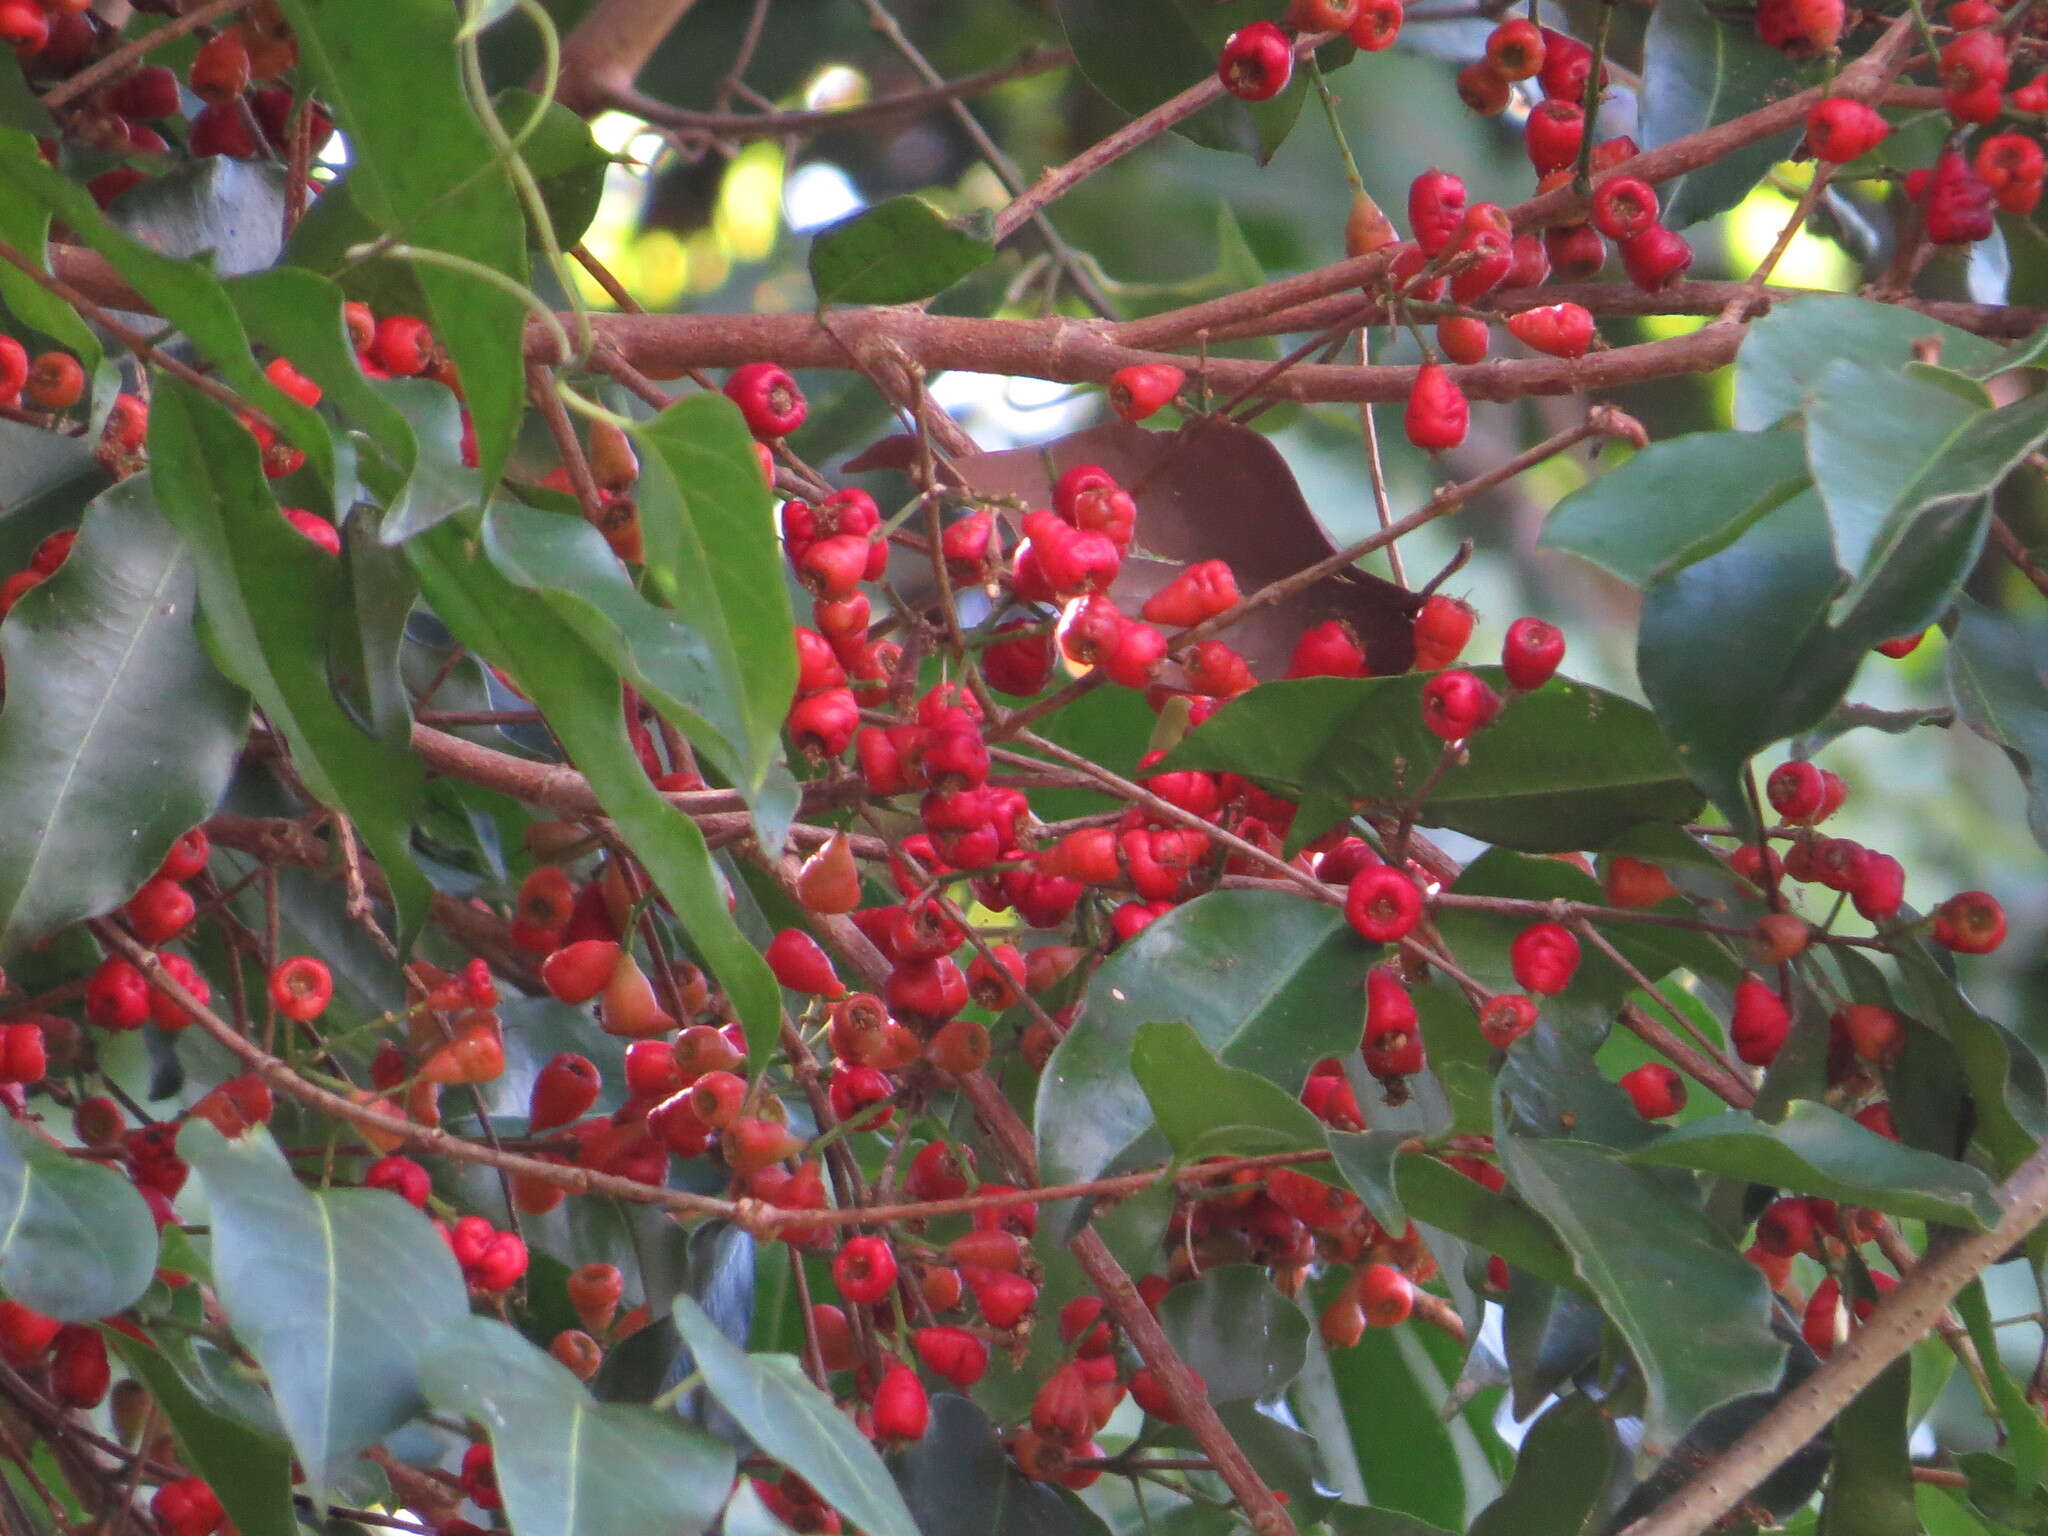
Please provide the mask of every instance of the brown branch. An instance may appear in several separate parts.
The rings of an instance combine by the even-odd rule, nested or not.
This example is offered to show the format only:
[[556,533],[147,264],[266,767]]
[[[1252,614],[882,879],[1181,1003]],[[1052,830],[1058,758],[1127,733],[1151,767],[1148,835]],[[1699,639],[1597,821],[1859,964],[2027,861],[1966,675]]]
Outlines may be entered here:
[[[617,94],[631,90],[640,72],[661,42],[692,6],[695,0],[597,0],[563,39],[555,98],[580,115],[589,116],[606,108]],[[543,80],[534,82],[537,89],[546,85]]]
[[1895,1290],[1880,1299],[1871,1315],[1814,1373],[1785,1395],[1763,1419],[1654,1511],[1628,1527],[1622,1536],[1700,1536],[1839,1414],[1855,1396],[1937,1324],[1955,1295],[1983,1270],[1998,1262],[2048,1215],[2048,1148],[2025,1161],[1997,1192],[2005,1215],[1991,1231],[1964,1234],[1929,1252]]

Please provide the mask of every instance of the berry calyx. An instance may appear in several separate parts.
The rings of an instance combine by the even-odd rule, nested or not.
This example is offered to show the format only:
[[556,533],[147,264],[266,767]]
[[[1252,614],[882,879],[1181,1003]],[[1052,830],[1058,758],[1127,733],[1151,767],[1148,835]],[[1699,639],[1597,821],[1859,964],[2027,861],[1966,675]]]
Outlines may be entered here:
[[333,993],[333,982],[330,970],[324,961],[312,956],[294,956],[281,961],[273,968],[268,981],[269,993],[273,1003],[284,1017],[302,1024],[317,1019],[330,1003]]
[[1412,878],[1392,865],[1378,864],[1360,870],[1350,881],[1345,898],[1345,915],[1353,930],[1373,944],[1395,942],[1407,935],[1421,918],[1422,893]]
[[792,376],[779,365],[767,362],[754,362],[733,370],[722,390],[739,408],[751,433],[761,439],[783,437],[801,427],[807,416],[807,401]]

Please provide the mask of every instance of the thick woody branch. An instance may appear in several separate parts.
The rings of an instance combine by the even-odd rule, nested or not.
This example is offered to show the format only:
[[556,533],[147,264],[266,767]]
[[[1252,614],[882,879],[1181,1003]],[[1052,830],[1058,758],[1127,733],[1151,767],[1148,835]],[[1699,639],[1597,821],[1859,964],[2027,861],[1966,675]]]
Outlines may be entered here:
[[671,29],[688,12],[695,0],[597,0],[563,39],[556,99],[579,114],[588,115],[604,110],[619,93],[630,91],[644,65]]

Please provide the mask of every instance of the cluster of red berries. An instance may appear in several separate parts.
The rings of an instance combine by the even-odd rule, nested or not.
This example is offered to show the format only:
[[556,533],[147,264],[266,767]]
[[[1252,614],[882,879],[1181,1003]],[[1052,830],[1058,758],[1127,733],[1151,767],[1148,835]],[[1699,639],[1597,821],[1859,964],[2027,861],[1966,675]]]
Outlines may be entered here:
[[1241,100],[1256,102],[1269,100],[1286,89],[1292,78],[1298,37],[1342,35],[1361,51],[1378,52],[1394,45],[1404,21],[1404,0],[1291,0],[1281,24],[1266,19],[1252,22],[1228,36],[1218,58],[1218,76],[1225,89]]
[[82,366],[70,353],[54,350],[44,352],[31,359],[22,344],[13,338],[0,334],[0,407],[26,407],[37,411],[62,412],[77,404],[84,393],[86,381]]

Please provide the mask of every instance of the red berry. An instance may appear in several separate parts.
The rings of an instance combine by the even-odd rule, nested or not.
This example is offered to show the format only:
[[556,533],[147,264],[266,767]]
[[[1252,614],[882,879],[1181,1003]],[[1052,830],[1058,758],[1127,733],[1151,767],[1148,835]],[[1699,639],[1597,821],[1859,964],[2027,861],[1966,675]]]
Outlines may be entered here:
[[1369,1326],[1390,1327],[1405,1321],[1412,1312],[1415,1290],[1413,1283],[1399,1269],[1384,1263],[1373,1263],[1360,1271],[1356,1284],[1358,1299]]
[[[178,839],[166,854],[157,871],[159,877],[181,882],[192,879],[206,868],[210,854],[210,842],[203,828],[194,828]],[[43,556],[39,547],[38,558]]]
[[1580,944],[1575,935],[1561,924],[1546,921],[1531,925],[1517,934],[1510,947],[1511,968],[1518,984],[1528,991],[1548,996],[1563,992],[1575,974],[1580,958]]
[[1260,20],[1249,23],[1226,38],[1218,63],[1218,74],[1226,90],[1240,99],[1253,102],[1269,100],[1287,87],[1293,70],[1293,48],[1287,36],[1274,21]]
[[1600,233],[1613,240],[1622,241],[1639,235],[1656,223],[1659,211],[1659,202],[1655,192],[1648,183],[1636,177],[1623,176],[1610,178],[1600,183],[1593,193],[1590,220]]
[[1483,361],[1488,351],[1490,334],[1487,322],[1479,318],[1466,316],[1448,316],[1438,321],[1436,332],[1438,347],[1451,362],[1469,366]]
[[1438,593],[1426,598],[1411,621],[1415,669],[1433,672],[1453,664],[1462,652],[1474,628],[1475,615],[1470,606],[1460,600]]
[[416,1208],[424,1209],[431,1192],[431,1180],[425,1168],[412,1159],[396,1155],[389,1155],[372,1162],[364,1174],[363,1181],[365,1188],[386,1190],[397,1194]]
[[1391,46],[1398,37],[1405,15],[1403,0],[1360,0],[1358,17],[1347,30],[1346,35],[1350,42],[1363,52],[1379,52]]
[[1750,1065],[1767,1066],[1775,1059],[1783,1045],[1790,1028],[1790,1012],[1776,991],[1755,977],[1745,977],[1736,988],[1729,1036],[1739,1058]]
[[1462,67],[1454,78],[1454,88],[1462,103],[1471,111],[1480,116],[1496,116],[1505,111],[1513,96],[1511,82],[1489,61],[1483,59]]
[[1526,18],[1515,17],[1498,24],[1489,36],[1485,48],[1485,58],[1506,80],[1517,81],[1535,76],[1542,68],[1547,53],[1543,30]]
[[[2048,161],[2040,144],[2024,134],[2009,132],[1990,136],[1979,143],[1973,165],[1979,178],[1991,188],[2001,208],[2006,212],[2022,216],[2031,213],[2040,200]],[[1894,651],[1878,648],[1895,657],[1911,650]],[[1917,634],[1911,641],[1918,644]]]
[[319,1017],[331,1000],[334,988],[331,973],[324,961],[312,956],[295,956],[282,961],[272,971],[269,980],[269,991],[273,1003],[284,1016],[297,1022],[308,1022]]
[[95,1326],[67,1325],[57,1334],[50,1372],[51,1387],[59,1399],[69,1406],[88,1409],[97,1406],[107,1395],[111,1382],[111,1372],[104,1338]]
[[766,439],[785,436],[801,427],[807,416],[807,401],[791,375],[779,365],[768,362],[754,362],[733,370],[724,386],[724,392],[740,409],[750,431],[758,438]]
[[52,1344],[63,1326],[57,1319],[46,1316],[10,1299],[0,1301],[0,1358],[19,1371],[33,1368]]
[[195,157],[223,156],[235,159],[253,159],[260,151],[260,145],[248,119],[244,117],[235,103],[208,104],[191,119],[185,144],[189,154]]
[[9,336],[0,335],[0,404],[11,405],[17,402],[28,379],[30,367],[28,354],[20,342]]
[[909,1367],[898,1363],[888,1367],[875,1393],[873,1408],[875,1434],[878,1439],[904,1441],[921,1439],[929,1425],[929,1401],[923,1384]]
[[1360,677],[1367,674],[1367,662],[1364,650],[1351,628],[1341,620],[1329,620],[1306,631],[1296,643],[1286,674],[1289,679],[1324,676],[1343,677]]
[[1624,267],[1633,283],[1644,291],[1657,292],[1677,281],[1692,264],[1693,251],[1684,237],[1661,225],[1653,225],[1639,235],[1620,244]]
[[1948,898],[1933,914],[1932,935],[1937,943],[1952,951],[1971,954],[1983,954],[1996,950],[2004,941],[2007,931],[2007,919],[1997,898],[1983,891],[1967,891]]
[[1408,934],[1420,919],[1423,895],[1413,879],[1392,865],[1376,864],[1360,870],[1348,884],[1344,913],[1353,930],[1371,943],[1394,943]]
[[1538,1020],[1538,1006],[1529,997],[1511,993],[1500,993],[1489,999],[1479,1013],[1478,1025],[1483,1038],[1496,1049],[1505,1049],[1532,1029]]
[[435,347],[431,333],[424,321],[412,316],[388,316],[376,322],[375,337],[369,350],[373,360],[389,373],[402,377],[414,377],[426,372],[435,360]]
[[1414,446],[1433,453],[1457,447],[1465,438],[1469,421],[1469,407],[1464,393],[1442,365],[1427,361],[1419,368],[1404,411],[1404,429],[1409,440]]
[[793,990],[830,998],[845,996],[845,986],[837,977],[829,960],[815,940],[801,930],[786,929],[777,933],[764,953],[764,957],[780,984]]
[[1997,117],[2002,107],[2000,97],[2010,72],[2006,41],[2001,33],[1989,28],[1966,31],[1951,39],[1942,51],[1939,71],[1946,109],[1957,122],[1987,123]]
[[1378,1079],[1389,1080],[1421,1073],[1425,1064],[1425,1052],[1413,999],[1393,968],[1380,965],[1367,975],[1367,1014],[1360,1047],[1367,1069]]
[[27,402],[40,409],[58,411],[67,409],[81,399],[86,383],[84,371],[76,358],[67,353],[52,351],[39,355],[31,366],[24,390]]
[[587,1112],[596,1101],[601,1085],[598,1069],[587,1057],[565,1051],[553,1057],[536,1076],[530,1093],[528,1131],[532,1134],[571,1123]]
[[[1574,102],[1582,102],[1592,69],[1592,51],[1587,45],[1566,34],[1542,27],[1541,34],[1544,44],[1544,57],[1537,76],[1539,85],[1546,97]],[[1604,65],[1600,83],[1603,90],[1607,83]]]
[[1185,380],[1184,370],[1170,364],[1156,363],[1127,366],[1119,370],[1112,376],[1109,387],[1110,404],[1116,415],[1124,421],[1134,423],[1147,419],[1171,401],[1177,395]]
[[1629,1096],[1638,1114],[1645,1119],[1659,1119],[1680,1113],[1686,1101],[1686,1086],[1674,1068],[1662,1063],[1647,1063],[1623,1075],[1618,1083]]
[[246,47],[236,29],[228,29],[217,33],[200,46],[189,71],[187,83],[194,94],[210,106],[233,102],[247,90],[251,82],[251,61]]
[[1952,151],[1942,154],[1927,181],[1922,212],[1928,238],[1938,244],[1965,244],[1988,238],[1995,228],[1994,191],[1975,172],[1961,154]]
[[1521,312],[1508,318],[1506,323],[1510,333],[1532,349],[1553,356],[1571,358],[1583,356],[1589,347],[1595,328],[1592,314],[1581,306],[1573,303],[1559,303]]
[[44,1029],[34,1021],[0,1025],[0,1083],[26,1085],[41,1082],[48,1068],[48,1050]]
[[184,1477],[165,1484],[157,1489],[150,1502],[151,1514],[161,1536],[211,1536],[224,1522],[226,1512],[209,1484],[197,1477]]
[[1503,644],[1502,664],[1511,685],[1518,690],[1529,691],[1539,688],[1554,674],[1564,655],[1565,641],[1562,632],[1554,626],[1534,617],[1524,616],[1511,623]]
[[862,1305],[875,1303],[887,1296],[895,1284],[898,1270],[896,1258],[887,1240],[879,1236],[863,1234],[848,1238],[833,1261],[832,1272],[837,1289],[847,1301]]
[[0,40],[9,44],[19,56],[28,57],[41,53],[50,39],[51,19],[35,0],[0,0]]
[[1467,207],[1467,192],[1464,182],[1455,175],[1432,168],[1413,179],[1408,196],[1409,223],[1417,245],[1424,256],[1435,256],[1447,246],[1462,225]]
[[1142,617],[1153,624],[1182,628],[1189,628],[1226,611],[1240,602],[1240,594],[1230,565],[1221,559],[1210,559],[1190,565],[1165,586],[1146,600],[1140,611]]
[[1676,887],[1664,870],[1655,864],[1625,856],[1610,856],[1604,863],[1603,890],[1611,905],[1626,908],[1645,908],[1654,906],[1677,895]]
[[968,1328],[948,1325],[935,1325],[917,1329],[912,1337],[912,1345],[925,1367],[963,1391],[972,1387],[986,1374],[990,1357],[988,1343]]
[[190,893],[177,882],[159,877],[153,877],[139,888],[124,907],[124,913],[138,938],[152,947],[166,943],[175,938],[190,924],[196,911],[196,904]]
[[1894,1013],[1878,1004],[1850,1004],[1835,1016],[1833,1020],[1857,1057],[1880,1067],[1888,1067],[1896,1061],[1906,1042],[1904,1026]]
[[1806,143],[1818,159],[1836,164],[1850,162],[1870,152],[1887,136],[1889,127],[1882,115],[1865,103],[1847,97],[1830,97],[1816,104],[1809,112],[1806,124]]
[[91,1023],[108,1030],[132,1030],[140,1027],[150,1014],[151,989],[140,971],[126,960],[117,956],[106,958],[87,980],[84,998],[86,1016]]
[[1422,694],[1423,722],[1430,731],[1446,742],[1464,740],[1488,724],[1500,708],[1501,700],[1496,693],[1472,673],[1459,670],[1435,674],[1425,683]]
[[1576,162],[1585,134],[1585,119],[1583,107],[1575,100],[1552,98],[1541,103],[1531,111],[1524,128],[1525,148],[1531,162],[1538,174],[1569,168]]

